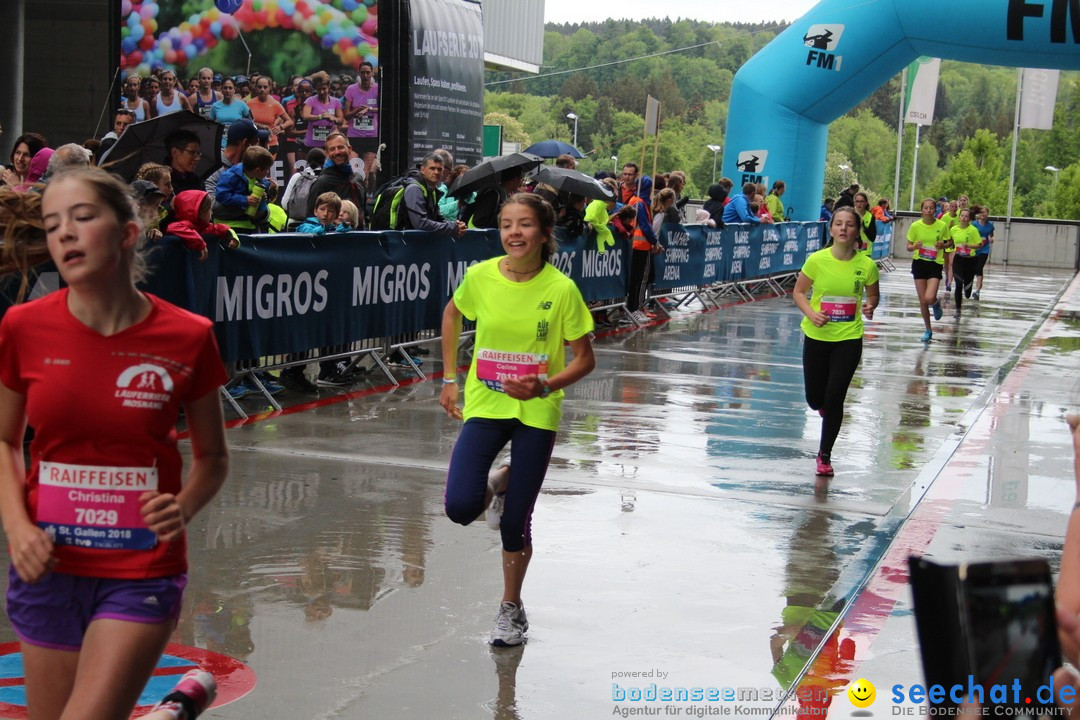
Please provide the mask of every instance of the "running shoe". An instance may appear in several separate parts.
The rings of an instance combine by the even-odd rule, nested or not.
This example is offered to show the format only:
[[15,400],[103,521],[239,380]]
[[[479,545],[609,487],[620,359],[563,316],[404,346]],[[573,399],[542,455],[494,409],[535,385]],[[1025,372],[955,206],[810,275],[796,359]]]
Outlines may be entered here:
[[835,474],[834,473],[830,457],[821,453],[819,453],[816,458],[816,476],[831,477]]
[[926,330],[921,338],[921,342],[926,343],[931,341],[933,334],[931,330]]
[[340,387],[349,385],[351,381],[349,378],[343,377],[340,373],[336,372],[325,373],[320,373],[315,385],[322,387]]
[[943,312],[940,301],[936,301],[932,307],[933,315],[935,320],[939,320],[943,317]]
[[525,634],[528,629],[528,623],[524,608],[518,606],[511,602],[503,601],[500,606],[491,635],[490,644],[496,647],[512,647],[521,645],[526,641]]
[[280,376],[283,385],[287,388],[294,391],[308,393],[317,392],[317,387],[304,374],[302,367],[298,366],[283,369]]
[[973,282],[966,282],[963,288],[963,291],[965,298],[971,298],[972,296]]
[[973,292],[972,297],[975,301],[980,299],[980,294],[977,290]]
[[489,527],[495,530],[499,530],[501,526],[501,518],[505,505],[505,496],[510,480],[509,465],[508,461],[503,461],[488,474],[488,487],[492,492],[492,500],[486,511],[486,521]]
[[194,669],[184,674],[173,690],[154,707],[153,711],[165,710],[170,711],[177,720],[195,720],[205,709],[211,705],[216,697],[217,689],[216,682],[211,674],[201,669]]
[[228,393],[233,399],[237,400],[247,396],[250,391],[244,384],[238,384],[228,389]]

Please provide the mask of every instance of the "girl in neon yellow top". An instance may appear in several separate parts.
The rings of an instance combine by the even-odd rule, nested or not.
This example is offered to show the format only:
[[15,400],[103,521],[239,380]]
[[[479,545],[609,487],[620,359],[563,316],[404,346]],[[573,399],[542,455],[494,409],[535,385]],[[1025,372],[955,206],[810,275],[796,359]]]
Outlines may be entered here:
[[781,197],[784,193],[786,189],[786,184],[781,179],[774,182],[770,192],[766,199],[766,206],[774,222],[778,223],[784,221],[785,217],[785,209]]
[[982,243],[982,237],[977,228],[971,224],[972,214],[972,209],[964,208],[959,211],[959,222],[951,229],[951,238],[955,248],[953,264],[953,268],[955,283],[955,291],[956,317],[960,317],[963,297],[970,298],[978,263],[976,254]]
[[815,474],[824,477],[832,476],[831,452],[842,423],[844,401],[848,387],[861,358],[863,329],[863,318],[871,319],[879,300],[879,278],[876,263],[858,248],[861,220],[853,207],[842,207],[835,211],[830,223],[831,245],[813,253],[808,257],[799,275],[792,298],[804,315],[802,326],[804,332],[803,361],[806,398],[811,409],[818,411],[823,419]]
[[907,250],[913,253],[912,266],[912,273],[920,304],[920,310],[925,329],[921,340],[928,343],[933,336],[930,320],[931,309],[935,319],[941,319],[942,311],[937,296],[943,269],[946,249],[952,246],[945,223],[935,218],[936,202],[931,198],[925,198],[921,205],[921,219],[910,226],[907,235]]
[[[528,626],[520,594],[532,553],[531,515],[546,472],[561,414],[562,390],[590,373],[595,363],[589,336],[594,324],[577,286],[547,260],[555,248],[553,237],[555,212],[539,195],[522,193],[512,196],[503,206],[498,218],[505,255],[471,266],[444,311],[442,330],[445,371],[439,403],[452,418],[466,420],[451,457],[445,494],[445,511],[452,521],[466,526],[487,508],[489,525],[500,530],[502,541],[503,595],[490,640],[497,647],[523,644]],[[463,316],[476,321],[475,348],[467,379],[465,410],[458,409],[457,356]],[[510,462],[494,463],[508,441],[512,443]],[[567,364],[564,349],[568,341],[574,358]]]

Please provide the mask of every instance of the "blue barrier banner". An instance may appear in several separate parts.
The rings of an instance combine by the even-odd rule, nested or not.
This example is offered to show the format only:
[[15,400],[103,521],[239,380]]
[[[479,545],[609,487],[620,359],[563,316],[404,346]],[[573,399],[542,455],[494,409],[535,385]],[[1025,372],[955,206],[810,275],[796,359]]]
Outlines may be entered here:
[[654,277],[652,285],[653,289],[661,291],[700,285],[704,283],[705,264],[704,259],[704,236],[699,230],[691,234],[687,228],[679,224],[665,223],[661,229],[659,241],[664,250],[654,256]]
[[810,222],[802,224],[805,230],[805,253],[802,262],[805,263],[806,258],[811,254],[824,247],[826,235],[826,223],[820,222]]
[[725,250],[725,231],[701,225],[688,226],[692,239],[696,233],[701,235],[701,246],[703,250],[703,284],[710,284],[725,281],[727,268],[725,261],[727,255],[724,253],[730,253],[730,243]]
[[729,259],[726,280],[734,282],[741,281],[753,276],[754,272],[748,265],[751,260],[752,247],[760,243],[760,225],[740,224],[724,228],[724,232],[731,232],[732,242],[731,252],[724,255]]
[[[161,298],[213,320],[222,355],[227,360],[246,360],[336,346],[363,339],[392,337],[440,327],[443,309],[470,265],[503,254],[498,230],[472,230],[455,239],[418,232],[363,232],[317,236],[290,234],[241,236],[241,247],[229,250],[210,242],[208,259],[202,263],[175,238],[163,238],[150,252],[152,274],[142,287]],[[655,258],[657,274],[653,289],[693,288],[711,284],[755,278],[799,268],[809,253],[821,248],[824,222],[762,226],[735,225],[718,230],[699,225],[665,225],[660,238],[666,250]],[[601,255],[593,239],[558,235],[559,251],[550,261],[577,283],[586,302],[625,299],[629,272],[629,245],[622,242]]]
[[788,273],[799,271],[805,261],[805,241],[806,229],[804,225],[799,223],[785,223],[780,225],[781,245],[779,254],[773,263],[773,272]]
[[761,226],[761,240],[758,244],[758,258],[754,266],[754,276],[765,276],[779,272],[782,258],[779,254],[783,229],[781,225],[771,224]]
[[585,236],[569,237],[560,228],[556,228],[556,238],[558,245],[558,254],[550,259],[554,265],[575,282],[586,302],[626,298],[629,275],[629,242],[619,240],[603,254],[598,251],[596,240]]
[[873,260],[879,260],[889,256],[891,249],[893,234],[893,228],[894,222],[884,223],[875,219],[877,234],[873,246],[871,256]]

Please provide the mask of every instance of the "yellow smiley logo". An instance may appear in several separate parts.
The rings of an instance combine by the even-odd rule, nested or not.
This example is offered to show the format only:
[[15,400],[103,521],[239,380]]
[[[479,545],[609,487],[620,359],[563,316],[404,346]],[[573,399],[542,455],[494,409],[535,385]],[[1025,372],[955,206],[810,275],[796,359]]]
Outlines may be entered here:
[[850,702],[857,708],[867,708],[874,702],[876,695],[876,691],[874,685],[865,679],[861,678],[850,685],[847,691]]

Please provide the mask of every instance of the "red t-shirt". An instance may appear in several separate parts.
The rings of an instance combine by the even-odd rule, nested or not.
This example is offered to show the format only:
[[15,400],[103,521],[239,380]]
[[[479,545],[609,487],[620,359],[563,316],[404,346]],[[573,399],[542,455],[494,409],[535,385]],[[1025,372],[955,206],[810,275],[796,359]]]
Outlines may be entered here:
[[[254,122],[270,127],[275,125],[277,117],[286,113],[282,105],[270,96],[265,103],[254,98],[248,101],[247,104],[252,114],[252,118]],[[272,148],[276,147],[278,143],[278,135],[271,133],[269,139],[269,147]]]
[[0,383],[25,397],[28,421],[35,431],[26,486],[27,507],[30,518],[54,537],[57,571],[80,576],[129,579],[167,576],[187,571],[186,540],[159,543],[140,516],[138,497],[148,489],[174,494],[181,490],[182,461],[177,447],[175,426],[181,404],[206,396],[227,380],[210,321],[147,294],[153,306],[146,320],[106,338],[78,321],[67,308],[68,290],[64,289],[8,310],[0,323]]

